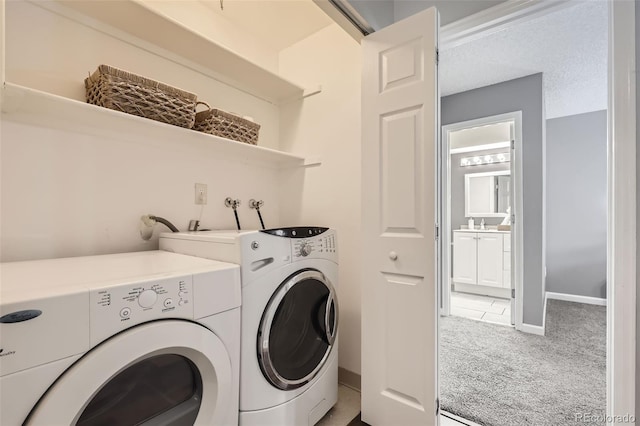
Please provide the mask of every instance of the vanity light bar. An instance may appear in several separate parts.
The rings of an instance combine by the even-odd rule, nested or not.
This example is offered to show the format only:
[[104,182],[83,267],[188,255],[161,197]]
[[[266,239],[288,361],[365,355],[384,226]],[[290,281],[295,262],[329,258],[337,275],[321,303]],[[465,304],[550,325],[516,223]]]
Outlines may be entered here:
[[460,165],[461,167],[482,165],[498,163],[504,163],[510,161],[510,153],[506,153],[490,154],[485,155],[481,155],[470,157],[464,157],[460,159]]

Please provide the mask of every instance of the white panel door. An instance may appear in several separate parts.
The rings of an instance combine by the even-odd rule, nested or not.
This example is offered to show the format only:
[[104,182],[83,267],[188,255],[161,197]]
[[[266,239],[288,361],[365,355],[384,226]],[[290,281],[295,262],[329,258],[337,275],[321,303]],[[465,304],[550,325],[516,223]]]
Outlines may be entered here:
[[477,246],[477,284],[496,287],[502,287],[503,281],[503,238],[502,234],[496,233],[478,233]]
[[477,233],[469,232],[454,232],[453,243],[453,281],[458,283],[473,284],[477,284]]
[[438,117],[438,100],[436,59],[437,37],[437,11],[431,8],[365,37],[363,43],[362,118],[364,264],[362,298],[362,420],[374,426],[393,425],[435,425],[437,421],[437,305],[435,225],[436,203],[436,152]]

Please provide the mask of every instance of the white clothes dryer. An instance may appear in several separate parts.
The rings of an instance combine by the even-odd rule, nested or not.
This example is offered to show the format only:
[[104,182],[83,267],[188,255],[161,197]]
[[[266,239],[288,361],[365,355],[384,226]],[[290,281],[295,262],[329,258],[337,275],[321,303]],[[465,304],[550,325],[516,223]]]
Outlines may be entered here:
[[0,264],[1,291],[0,298],[0,425],[191,425],[238,425],[241,286],[238,265],[158,251],[121,254],[6,263]]
[[338,336],[338,307],[335,287],[338,281],[338,258],[335,230],[316,227],[299,227],[257,231],[209,231],[185,233],[166,233],[161,235],[160,248],[168,251],[236,263],[241,266],[242,288],[242,331],[240,397],[240,422],[241,426],[274,425],[314,425],[337,402]]

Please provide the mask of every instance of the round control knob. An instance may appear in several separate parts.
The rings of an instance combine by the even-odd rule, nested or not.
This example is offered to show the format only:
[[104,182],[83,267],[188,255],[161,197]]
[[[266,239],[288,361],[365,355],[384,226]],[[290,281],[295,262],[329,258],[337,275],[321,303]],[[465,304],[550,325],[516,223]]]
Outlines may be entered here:
[[300,255],[304,257],[308,256],[312,251],[312,248],[310,244],[308,243],[302,243],[301,247],[300,248]]
[[157,294],[154,290],[148,289],[140,293],[138,297],[138,301],[139,305],[143,308],[150,308],[156,303],[157,299]]

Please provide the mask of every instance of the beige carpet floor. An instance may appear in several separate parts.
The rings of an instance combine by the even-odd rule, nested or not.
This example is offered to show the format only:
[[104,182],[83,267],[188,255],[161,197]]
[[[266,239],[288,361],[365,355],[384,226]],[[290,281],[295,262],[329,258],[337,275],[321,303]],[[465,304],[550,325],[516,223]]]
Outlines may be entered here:
[[441,318],[440,335],[440,392],[442,409],[482,425],[493,426],[527,425],[544,426],[585,424],[586,415],[590,420],[589,424],[597,425],[605,413],[606,368],[605,364],[606,342],[606,307],[553,300],[549,300],[547,305],[546,336],[539,336],[518,332],[512,328],[456,317]]

